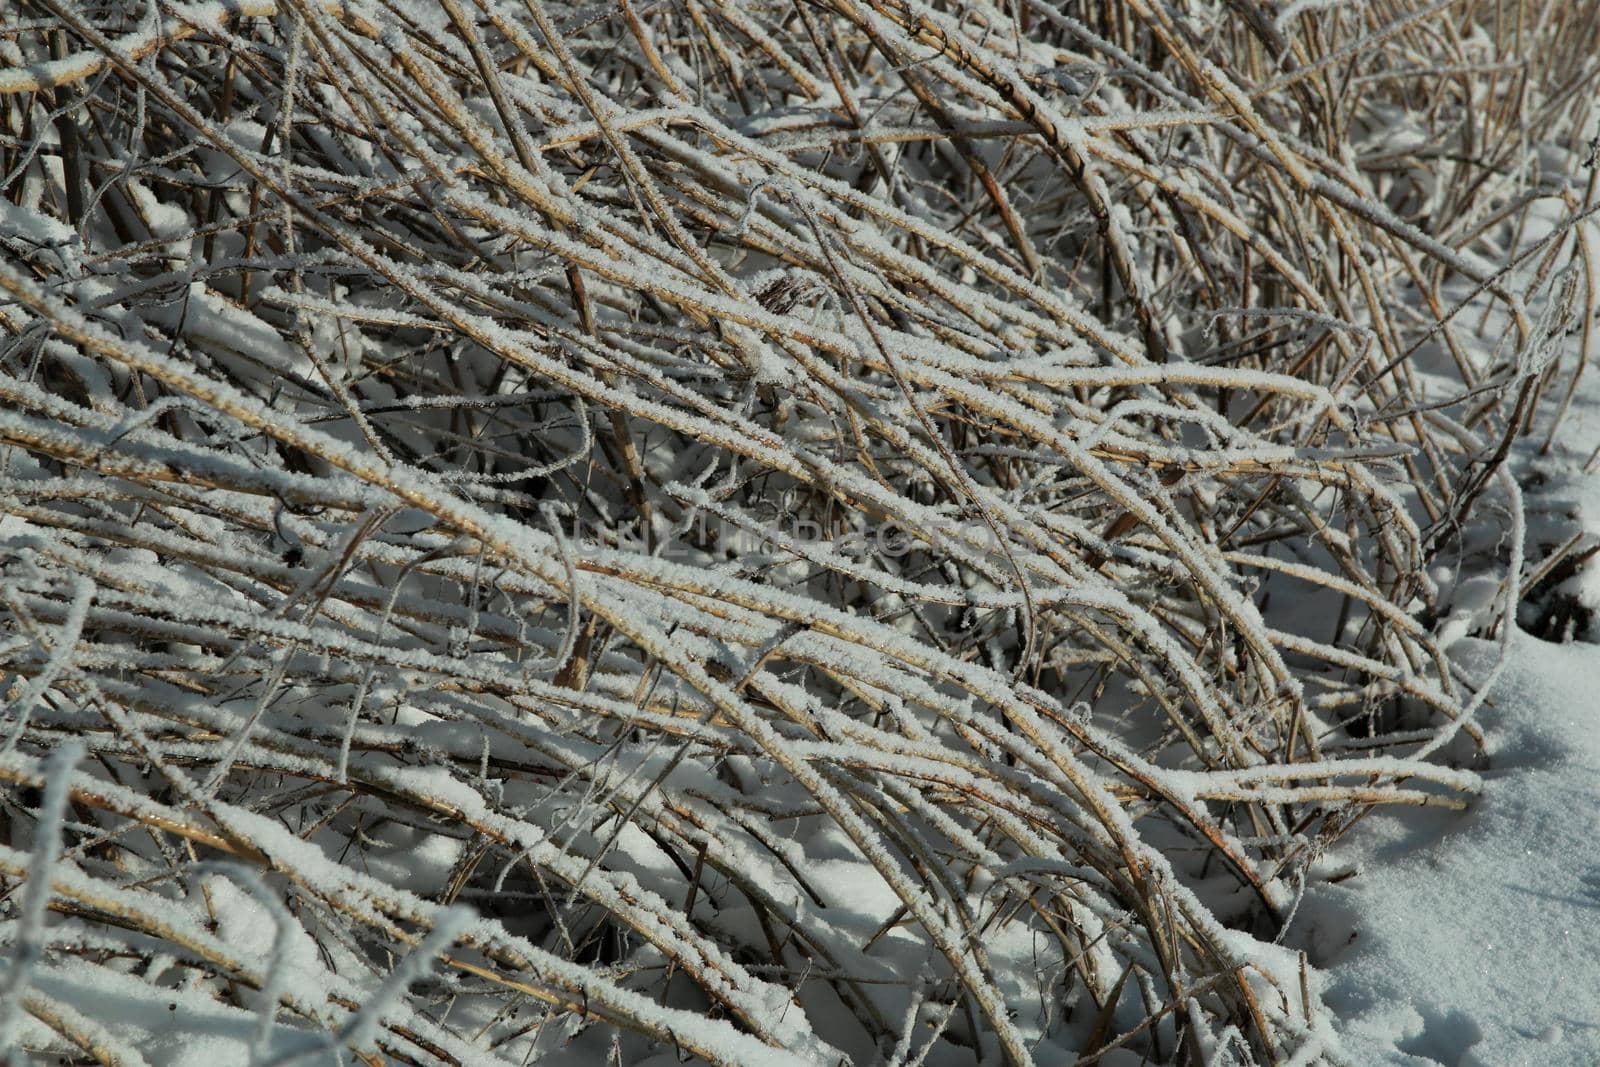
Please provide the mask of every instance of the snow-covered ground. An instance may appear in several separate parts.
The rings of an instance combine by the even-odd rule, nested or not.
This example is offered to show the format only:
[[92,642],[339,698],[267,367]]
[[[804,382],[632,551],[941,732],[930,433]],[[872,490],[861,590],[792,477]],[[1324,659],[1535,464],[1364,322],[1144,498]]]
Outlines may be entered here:
[[[1490,742],[1483,790],[1465,813],[1425,809],[1375,811],[1339,843],[1322,873],[1338,878],[1308,891],[1290,940],[1306,949],[1322,970],[1324,1002],[1338,1015],[1344,1059],[1353,1064],[1445,1065],[1452,1067],[1592,1067],[1600,1062],[1600,645],[1581,640],[1557,645],[1518,631],[1512,635],[1509,662],[1478,718]],[[1600,541],[1600,470],[1584,470],[1600,439],[1600,375],[1591,367],[1548,456],[1539,456],[1543,427],[1513,457],[1527,494],[1530,526],[1557,536],[1582,535],[1582,547]],[[1497,642],[1464,638],[1450,649],[1470,680],[1486,677],[1500,650]],[[1600,590],[1600,556],[1566,586],[1585,602]]]
[[[1482,717],[1493,752],[1483,792],[1468,812],[1375,813],[1344,841],[1337,865],[1360,867],[1357,875],[1309,892],[1297,932],[1325,968],[1324,1002],[1340,1016],[1345,1057],[1353,1063],[1444,1064],[1453,1067],[1591,1066],[1600,1062],[1600,674],[1600,647],[1584,644],[1556,645],[1517,633],[1511,662]],[[1498,646],[1475,641],[1454,651],[1470,665],[1487,668]]]

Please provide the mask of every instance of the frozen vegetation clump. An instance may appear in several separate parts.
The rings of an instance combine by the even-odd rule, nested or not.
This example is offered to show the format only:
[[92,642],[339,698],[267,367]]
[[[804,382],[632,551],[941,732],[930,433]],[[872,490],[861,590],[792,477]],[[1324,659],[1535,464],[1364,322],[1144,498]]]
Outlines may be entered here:
[[1343,1063],[1315,967],[1278,943],[1317,861],[1373,805],[1461,805],[1479,787],[1481,695],[1449,662],[1455,636],[1508,640],[1522,595],[1523,511],[1505,460],[1540,410],[1552,435],[1590,352],[1598,280],[1585,220],[1594,207],[1600,4],[889,0],[195,0],[20,0],[0,6],[0,1032],[13,1057],[118,1064],[1103,1064]]

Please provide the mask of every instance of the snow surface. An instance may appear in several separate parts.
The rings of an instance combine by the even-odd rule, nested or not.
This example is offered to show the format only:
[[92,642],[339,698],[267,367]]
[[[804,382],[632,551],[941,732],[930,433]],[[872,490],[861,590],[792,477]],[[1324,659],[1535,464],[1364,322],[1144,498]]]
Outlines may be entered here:
[[[1519,632],[1513,637],[1514,656],[1481,715],[1492,744],[1483,793],[1466,813],[1376,813],[1344,840],[1337,864],[1359,863],[1356,876],[1311,891],[1301,910],[1299,934],[1324,968],[1324,1002],[1340,1016],[1341,1044],[1352,1063],[1501,1067],[1600,1063],[1600,703],[1594,697],[1600,678],[1600,647],[1587,644],[1552,645]],[[1487,672],[1497,650],[1491,642],[1467,640],[1453,650],[1471,673]]]

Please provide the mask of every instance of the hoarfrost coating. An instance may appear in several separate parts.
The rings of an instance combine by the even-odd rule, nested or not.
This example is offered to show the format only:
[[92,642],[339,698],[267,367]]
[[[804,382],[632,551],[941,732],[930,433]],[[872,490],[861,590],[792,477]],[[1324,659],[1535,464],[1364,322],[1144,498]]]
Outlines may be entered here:
[[[1540,1013],[1530,961],[1571,959],[1505,892],[1455,898],[1404,850],[1382,856],[1385,828],[1454,826],[1462,864],[1504,862],[1512,807],[1555,820],[1560,785],[1503,762],[1523,719],[1502,704],[1550,654],[1527,638],[1594,639],[1596,537],[1582,478],[1596,299],[1594,130],[1600,5],[1287,4],[1265,15],[1233,7],[856,0],[786,5],[509,2],[92,4],[34,0],[0,9],[0,673],[0,1041],[8,1055],[161,1066],[333,1062],[452,1064],[1330,1064],[1529,1055],[1518,1027],[1564,1028],[1547,1046],[1582,1056],[1581,1026]],[[1503,1026],[1390,956],[1404,948],[1444,972],[1468,917],[1519,931]],[[1350,920],[1346,905],[1416,920],[1410,933]],[[1529,867],[1568,887],[1578,848]]]

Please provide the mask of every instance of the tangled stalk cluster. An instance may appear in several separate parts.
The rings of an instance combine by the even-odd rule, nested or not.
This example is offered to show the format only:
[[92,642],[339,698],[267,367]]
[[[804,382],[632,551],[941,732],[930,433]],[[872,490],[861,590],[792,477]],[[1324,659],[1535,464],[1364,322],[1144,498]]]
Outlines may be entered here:
[[1323,849],[1374,804],[1462,804],[1477,708],[1435,639],[1441,563],[1508,512],[1513,535],[1499,612],[1517,600],[1516,488],[1500,476],[1509,443],[1582,372],[1596,300],[1591,251],[1570,225],[1530,243],[1521,228],[1540,204],[1584,215],[1595,191],[1576,167],[1592,117],[1600,5],[1489,2],[1087,4],[981,0],[541,0],[26,1],[0,26],[0,463],[5,812],[0,833],[13,965],[0,997],[0,1044],[76,1050],[102,1064],[164,1063],[180,1033],[235,1036],[239,1062],[570,1063],[1170,1063],[1331,1061],[1330,1030],[1301,961],[1270,946]]

